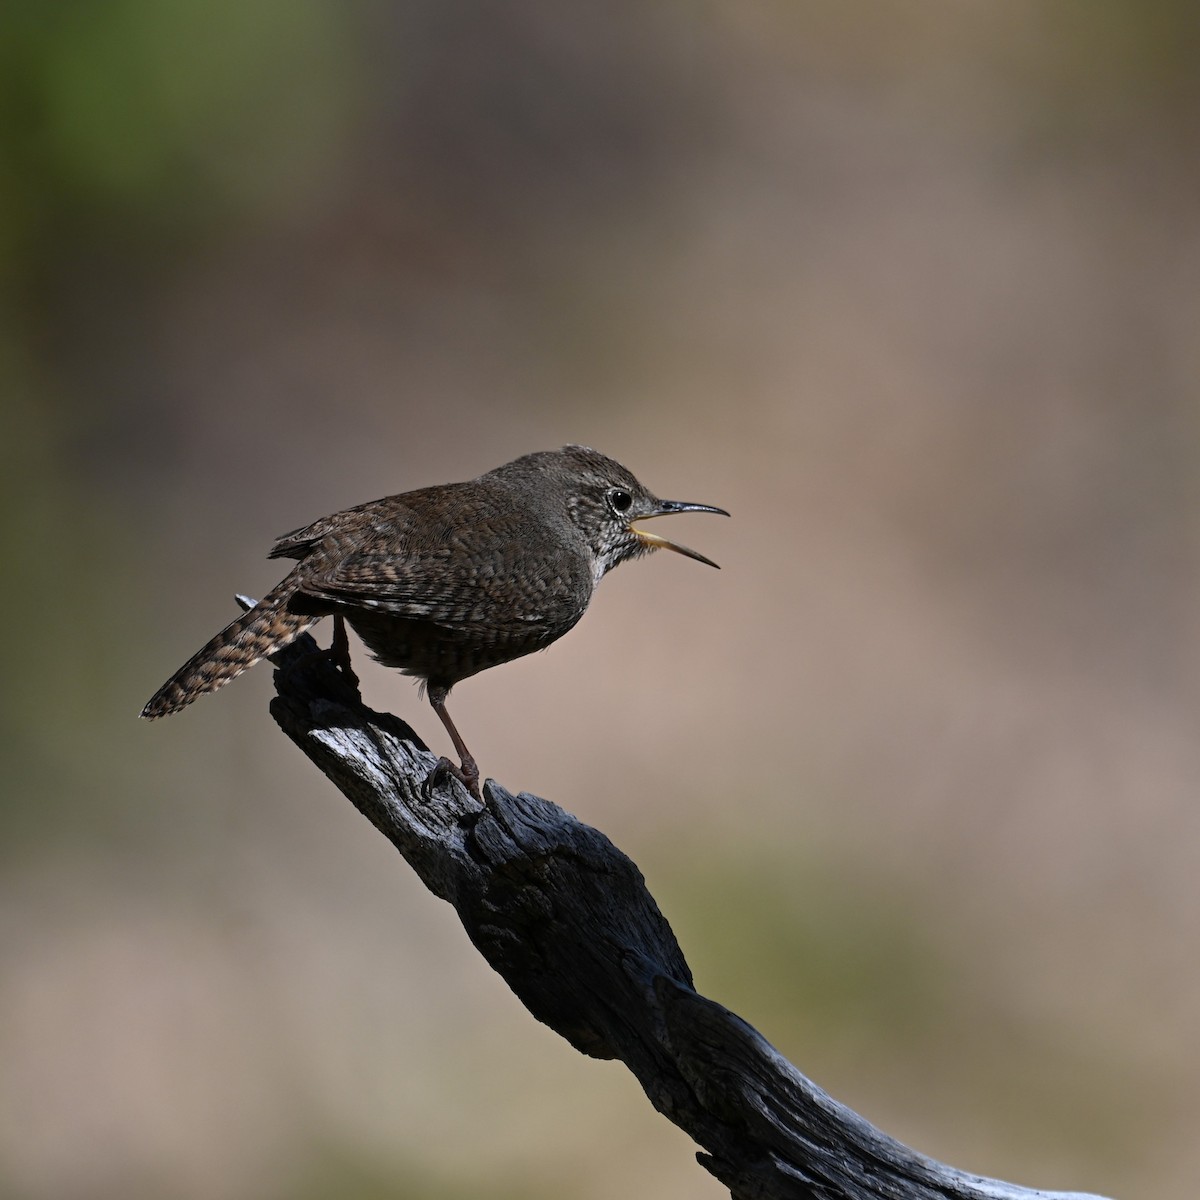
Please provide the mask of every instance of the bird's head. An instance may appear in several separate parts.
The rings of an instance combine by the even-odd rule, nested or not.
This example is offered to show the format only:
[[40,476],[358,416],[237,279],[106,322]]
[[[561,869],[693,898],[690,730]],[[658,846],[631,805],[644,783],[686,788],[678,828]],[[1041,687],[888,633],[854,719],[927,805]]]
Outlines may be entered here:
[[689,512],[704,512],[730,515],[724,510],[710,505],[660,499],[650,492],[620,463],[588,447],[575,445],[529,457],[540,460],[538,469],[555,474],[562,483],[567,499],[568,516],[581,532],[594,558],[596,580],[622,562],[659,549],[667,549],[714,567],[716,563],[696,551],[638,527],[636,523],[667,515]]

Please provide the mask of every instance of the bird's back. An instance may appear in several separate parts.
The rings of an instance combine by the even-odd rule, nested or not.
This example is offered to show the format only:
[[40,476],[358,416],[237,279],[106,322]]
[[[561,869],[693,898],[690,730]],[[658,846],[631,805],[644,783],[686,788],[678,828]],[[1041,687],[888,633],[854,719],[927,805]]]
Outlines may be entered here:
[[505,482],[485,476],[477,480],[422,489],[345,510],[279,539],[271,555],[297,557],[295,609],[314,613],[341,612],[381,662],[448,687],[460,679],[547,646],[570,629],[584,613],[593,590],[593,566],[585,544],[572,529],[564,505],[518,503]]

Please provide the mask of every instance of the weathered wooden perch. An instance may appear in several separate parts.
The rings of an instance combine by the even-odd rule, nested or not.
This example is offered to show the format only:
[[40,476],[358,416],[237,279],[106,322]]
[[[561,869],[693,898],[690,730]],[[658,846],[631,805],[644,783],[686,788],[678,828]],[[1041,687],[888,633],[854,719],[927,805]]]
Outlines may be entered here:
[[453,778],[428,783],[436,760],[408,726],[393,716],[371,712],[307,636],[276,657],[276,696],[270,708],[280,727],[398,850],[431,891],[454,906],[472,942],[533,1015],[586,1055],[623,1060],[656,1108],[705,1148],[697,1159],[741,1200],[1095,1200],[1080,1193],[1043,1192],[969,1175],[916,1153],[884,1134],[810,1082],[739,1017],[695,992],[684,955],[634,863],[601,834],[548,801],[523,793],[515,796],[489,780],[483,809]]

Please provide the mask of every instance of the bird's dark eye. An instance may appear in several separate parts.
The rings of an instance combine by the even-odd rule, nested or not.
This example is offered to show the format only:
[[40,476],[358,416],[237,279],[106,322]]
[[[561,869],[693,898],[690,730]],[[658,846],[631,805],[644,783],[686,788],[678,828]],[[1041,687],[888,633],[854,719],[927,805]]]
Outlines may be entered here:
[[607,498],[609,505],[614,512],[619,514],[626,513],[633,503],[633,497],[628,491],[620,488],[611,488],[607,493]]

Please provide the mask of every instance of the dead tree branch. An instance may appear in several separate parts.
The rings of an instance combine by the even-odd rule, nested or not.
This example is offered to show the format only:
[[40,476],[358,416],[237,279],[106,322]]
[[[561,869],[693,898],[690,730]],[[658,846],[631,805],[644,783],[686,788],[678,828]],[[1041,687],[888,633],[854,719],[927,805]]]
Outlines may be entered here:
[[436,760],[403,721],[368,710],[307,636],[276,657],[278,694],[270,708],[279,726],[397,849],[431,891],[454,906],[473,944],[530,1011],[587,1056],[621,1059],[633,1073],[656,1109],[703,1146],[698,1160],[741,1200],[1098,1200],[1080,1194],[1038,1191],[970,1175],[920,1155],[889,1137],[815,1086],[739,1017],[696,992],[685,957],[635,864],[602,834],[546,800],[524,793],[515,796],[489,780],[483,809],[453,778],[428,782]]

